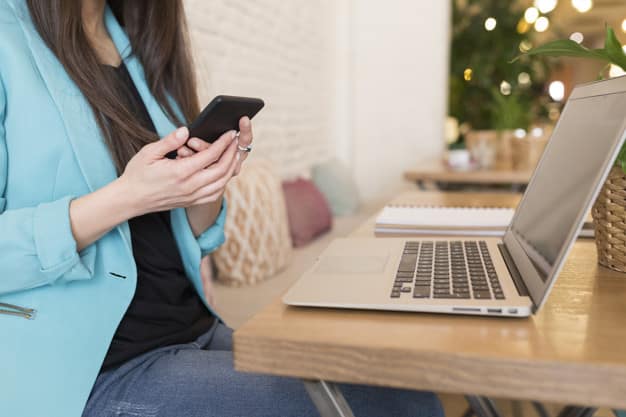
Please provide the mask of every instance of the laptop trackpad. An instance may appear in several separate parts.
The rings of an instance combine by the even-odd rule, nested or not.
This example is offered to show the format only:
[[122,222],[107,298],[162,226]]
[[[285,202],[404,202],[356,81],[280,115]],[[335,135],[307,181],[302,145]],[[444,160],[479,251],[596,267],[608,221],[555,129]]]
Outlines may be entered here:
[[386,256],[331,256],[322,258],[315,271],[316,273],[325,274],[374,274],[384,272],[388,259]]

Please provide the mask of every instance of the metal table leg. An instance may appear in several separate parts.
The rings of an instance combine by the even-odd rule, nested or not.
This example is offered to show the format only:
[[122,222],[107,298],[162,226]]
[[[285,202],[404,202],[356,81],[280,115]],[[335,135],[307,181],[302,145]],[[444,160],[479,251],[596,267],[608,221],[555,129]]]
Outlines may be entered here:
[[316,407],[321,417],[355,417],[351,409],[340,390],[337,384],[321,380],[317,381],[307,380],[303,380],[306,389],[309,395]]
[[545,406],[541,403],[539,402],[532,402],[532,404],[536,412],[539,417],[550,417],[550,415],[547,410]]
[[518,400],[510,400],[511,402],[512,416],[515,417],[524,417],[523,414],[523,409],[522,402]]
[[587,407],[566,406],[559,414],[559,417],[592,417],[597,410],[597,408]]
[[468,406],[468,407],[464,413],[463,413],[462,417],[474,417],[475,415],[475,414],[472,408]]
[[[304,385],[309,395],[317,409],[321,417],[355,417],[350,407],[337,384],[321,380],[317,381],[311,380],[303,380]],[[466,399],[470,405],[472,414],[469,409],[464,415],[465,416],[474,414],[478,417],[502,417],[493,400],[485,397],[467,395]],[[593,417],[598,408],[586,407],[567,406],[559,413],[558,417]],[[547,416],[548,414],[544,407],[539,403],[533,403],[534,407],[540,417]]]
[[502,417],[500,413],[496,407],[494,402],[490,399],[486,397],[475,396],[467,395],[466,399],[474,413],[478,417]]

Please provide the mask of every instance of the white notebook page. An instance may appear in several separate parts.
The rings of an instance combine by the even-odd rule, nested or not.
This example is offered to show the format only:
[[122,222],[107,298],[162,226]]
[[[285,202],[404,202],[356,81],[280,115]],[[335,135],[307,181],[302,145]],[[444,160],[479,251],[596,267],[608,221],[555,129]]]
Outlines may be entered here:
[[477,208],[445,207],[386,206],[378,217],[376,223],[377,227],[388,225],[411,228],[456,229],[506,229],[513,218],[514,209],[504,208]]

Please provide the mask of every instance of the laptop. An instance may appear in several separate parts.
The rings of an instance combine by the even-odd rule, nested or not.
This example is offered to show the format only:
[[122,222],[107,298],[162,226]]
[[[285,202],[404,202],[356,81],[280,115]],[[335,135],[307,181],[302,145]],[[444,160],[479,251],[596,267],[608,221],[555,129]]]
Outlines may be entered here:
[[522,199],[503,238],[473,238],[449,236],[442,238],[346,238],[333,241],[316,262],[284,296],[282,301],[291,306],[321,307],[520,317],[530,316],[541,307],[549,294],[585,219],[609,172],[626,137],[626,76],[579,86],[574,89]]

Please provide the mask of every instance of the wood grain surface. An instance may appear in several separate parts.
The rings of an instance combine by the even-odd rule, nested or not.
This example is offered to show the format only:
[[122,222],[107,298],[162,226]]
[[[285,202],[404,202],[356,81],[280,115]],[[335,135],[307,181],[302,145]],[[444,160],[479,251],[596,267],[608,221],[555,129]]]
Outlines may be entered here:
[[404,172],[404,179],[411,181],[435,181],[456,183],[463,184],[516,184],[527,185],[532,175],[532,171],[483,169],[467,171],[455,171],[445,166],[443,162],[439,161],[435,161],[425,164],[421,164],[419,168],[411,169]]
[[[594,241],[578,240],[546,305],[536,316],[525,319],[513,319],[408,313],[359,311],[287,307],[278,299],[234,333],[235,368],[244,371],[343,382],[359,383],[455,393],[469,393],[499,397],[525,399],[574,404],[626,408],[626,276],[597,266]],[[405,194],[394,201],[407,203],[459,205],[516,206],[520,195],[502,194],[449,194],[420,192]],[[355,231],[354,236],[373,236],[373,218]]]

